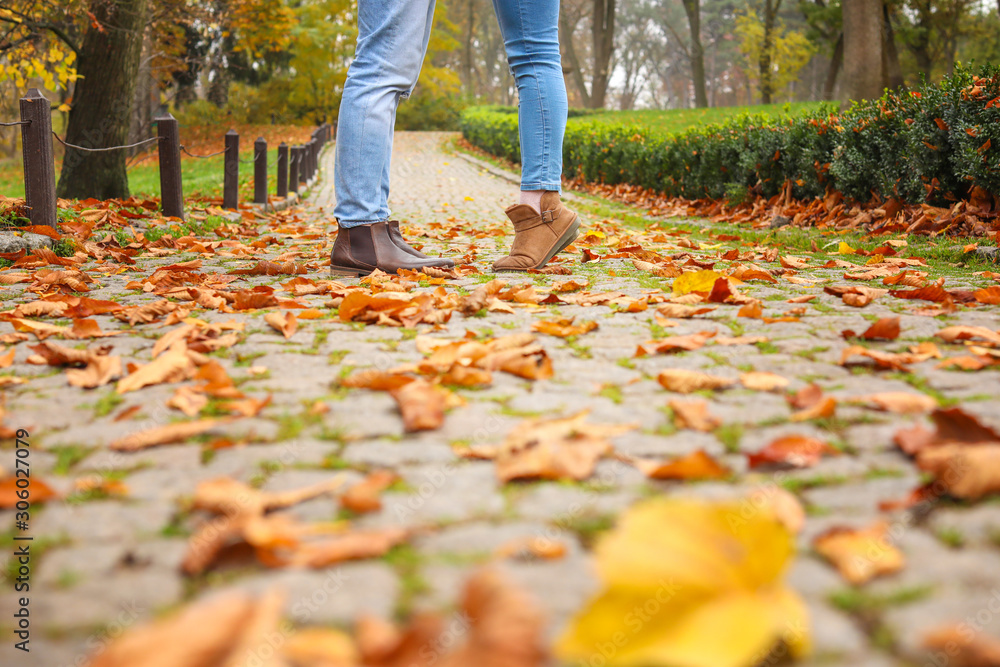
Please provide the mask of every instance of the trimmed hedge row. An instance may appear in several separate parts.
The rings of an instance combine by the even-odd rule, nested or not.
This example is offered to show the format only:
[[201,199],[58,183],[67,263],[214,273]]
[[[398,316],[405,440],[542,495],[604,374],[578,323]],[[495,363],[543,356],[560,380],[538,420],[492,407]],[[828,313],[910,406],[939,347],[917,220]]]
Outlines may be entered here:
[[[857,104],[842,113],[830,107],[803,116],[777,119],[747,114],[717,125],[699,127],[682,134],[657,133],[635,125],[588,122],[584,116],[568,125],[564,146],[564,173],[593,182],[637,184],[672,196],[722,198],[752,191],[767,197],[780,193],[786,182],[792,182],[792,196],[804,199],[823,195],[828,189],[838,190],[852,200],[866,202],[875,195],[909,202],[943,204],[968,197],[973,186],[1000,195],[1000,67],[988,66],[976,73],[962,68],[939,84],[885,95],[880,99]],[[469,108],[461,118],[462,133],[471,144],[500,157],[520,163],[516,109],[501,107]]]

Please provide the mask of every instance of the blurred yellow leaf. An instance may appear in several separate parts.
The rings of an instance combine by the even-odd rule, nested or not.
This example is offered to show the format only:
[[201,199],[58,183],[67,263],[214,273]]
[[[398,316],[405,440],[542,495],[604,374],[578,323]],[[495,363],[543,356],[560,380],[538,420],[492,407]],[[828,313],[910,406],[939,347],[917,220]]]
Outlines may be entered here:
[[716,281],[723,275],[709,269],[686,273],[676,278],[673,284],[673,294],[679,296],[694,292],[711,292]]
[[[809,651],[810,642],[806,607],[796,593],[783,584],[783,575],[792,558],[795,546],[789,532],[772,510],[734,502],[717,503],[661,498],[637,505],[623,515],[617,528],[607,535],[596,549],[597,567],[605,588],[572,622],[555,647],[559,659],[590,664],[591,658],[602,655],[608,665],[633,665],[701,667],[750,667],[782,640],[796,657]],[[614,645],[614,654],[603,650]],[[642,611],[641,623],[636,610]]]
[[857,250],[853,248],[845,242],[840,242],[838,248],[838,254],[842,255],[855,254]]

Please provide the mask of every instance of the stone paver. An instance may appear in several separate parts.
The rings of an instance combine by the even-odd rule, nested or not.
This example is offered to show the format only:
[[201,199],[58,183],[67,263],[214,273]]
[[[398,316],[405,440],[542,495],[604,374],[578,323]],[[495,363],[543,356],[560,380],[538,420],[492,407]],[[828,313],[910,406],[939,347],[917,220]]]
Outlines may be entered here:
[[[914,304],[885,297],[861,310],[845,306],[838,298],[788,283],[767,286],[751,282],[743,292],[762,299],[767,317],[805,306],[807,314],[796,324],[739,318],[731,305],[660,331],[652,309],[636,313],[570,305],[467,318],[457,313],[433,335],[458,339],[470,331],[498,336],[526,331],[542,315],[598,320],[600,328],[574,341],[541,337],[555,369],[554,379],[532,383],[500,372],[485,390],[458,390],[467,404],[451,411],[440,430],[406,436],[394,401],[386,393],[338,389],[337,380],[352,369],[387,368],[420,360],[411,332],[380,326],[357,327],[334,319],[305,320],[288,342],[263,323],[262,314],[195,312],[203,320],[247,322],[246,338],[219,360],[248,396],[273,398],[261,416],[222,425],[210,433],[246,443],[205,455],[196,441],[125,454],[109,451],[109,442],[147,426],[177,419],[179,414],[164,407],[177,385],[154,386],[115,399],[113,385],[86,392],[67,386],[62,373],[26,364],[27,344],[17,345],[14,370],[32,381],[6,390],[6,425],[32,432],[33,473],[65,495],[82,476],[113,475],[129,488],[126,498],[55,501],[33,510],[32,658],[26,663],[5,635],[0,654],[2,665],[75,665],[109,634],[226,587],[258,592],[277,584],[289,590],[288,614],[295,622],[347,625],[363,611],[387,617],[419,609],[452,609],[464,577],[508,540],[539,535],[564,540],[568,555],[553,561],[505,561],[502,568],[535,594],[550,616],[549,636],[555,635],[598,585],[588,553],[595,535],[635,501],[662,494],[729,499],[776,482],[797,493],[808,514],[789,582],[804,596],[814,619],[815,665],[923,665],[919,634],[940,623],[974,618],[986,631],[1000,635],[1000,614],[992,613],[1000,596],[1000,509],[995,498],[975,505],[951,502],[916,521],[907,512],[879,513],[878,502],[902,498],[922,481],[917,470],[892,444],[893,433],[918,419],[842,405],[835,419],[790,424],[790,407],[781,395],[733,389],[708,396],[710,409],[726,426],[716,434],[675,429],[665,407],[674,396],[655,383],[656,373],[665,368],[697,369],[732,378],[749,369],[775,372],[791,379],[791,391],[815,382],[837,399],[885,391],[926,391],[945,400],[954,399],[991,426],[1000,428],[1000,374],[936,369],[936,359],[913,365],[914,380],[895,374],[839,366],[843,329],[863,330],[875,316],[899,315],[904,335],[898,342],[873,346],[898,352],[929,337],[948,322],[998,328],[993,306],[933,319],[911,313]],[[362,527],[404,525],[421,531],[406,548],[405,565],[390,557],[313,571],[268,569],[252,563],[191,580],[179,572],[187,537],[204,518],[185,506],[200,481],[225,475],[273,491],[295,489],[342,473],[346,484],[379,467],[395,471],[403,480],[383,495],[383,511],[356,519]],[[507,249],[510,237],[493,235],[517,188],[450,150],[451,134],[399,133],[393,165],[392,208],[407,232],[429,252],[462,256],[483,270]],[[604,460],[589,483],[544,482],[502,485],[491,462],[457,458],[453,444],[497,444],[525,417],[568,415],[586,407],[593,423],[635,423],[638,429],[613,440],[625,455],[667,457],[704,449],[736,471],[733,482],[685,483],[651,481],[623,461]],[[810,549],[811,538],[832,525],[864,526],[883,515],[893,524],[908,562],[903,571],[856,591]],[[581,265],[576,254],[563,262],[571,276],[503,276],[512,284],[586,280],[590,291],[615,290],[636,297],[670,289],[670,280],[652,279],[621,259]],[[803,470],[776,473],[748,471],[745,455],[788,433],[833,440],[847,453]],[[636,345],[651,338],[705,332],[769,336],[771,342],[634,359]],[[198,258],[182,252],[168,258],[143,257],[123,278],[109,277],[88,296],[135,304],[151,298],[123,285],[156,266]],[[325,178],[295,216],[314,228],[331,215],[333,152],[324,155]],[[107,340],[124,361],[148,362],[154,339],[169,329],[141,328]],[[286,510],[301,521],[330,521],[341,515],[335,500],[321,497]],[[247,265],[249,260],[205,255],[200,271],[222,273]],[[947,288],[982,287],[985,281],[949,270]],[[801,276],[843,284],[842,269],[808,269]],[[4,308],[37,298],[11,285],[4,292]],[[468,275],[446,287],[470,292],[491,276]],[[282,243],[258,258],[275,258],[298,238],[268,229]],[[312,242],[310,260],[321,261],[332,240],[330,235]],[[290,276],[248,278],[246,286],[286,282]],[[11,609],[15,597],[7,580],[0,595],[3,609]],[[787,304],[786,299],[807,292],[818,296],[813,304]],[[104,330],[127,329],[106,315],[99,318]],[[133,405],[141,411],[135,419],[113,420]],[[317,417],[306,414],[317,400],[329,408]],[[13,469],[13,449],[5,448],[0,463]],[[3,530],[13,525],[13,512],[1,511]],[[594,205],[578,200],[592,226]],[[266,375],[250,376],[251,365],[268,368]],[[302,301],[322,309],[323,296]],[[443,233],[460,225],[465,234]]]

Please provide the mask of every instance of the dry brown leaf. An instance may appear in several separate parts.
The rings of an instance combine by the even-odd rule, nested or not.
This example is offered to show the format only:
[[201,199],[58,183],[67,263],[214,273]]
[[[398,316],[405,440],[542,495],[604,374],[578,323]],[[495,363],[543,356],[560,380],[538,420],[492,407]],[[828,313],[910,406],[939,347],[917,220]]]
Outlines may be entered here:
[[995,442],[971,444],[954,443],[937,445],[922,449],[917,454],[917,465],[921,469],[932,473],[949,494],[958,498],[969,499],[977,499],[987,495],[1000,492],[1000,440]]
[[937,332],[935,336],[943,340],[948,343],[955,343],[959,341],[978,339],[985,341],[991,346],[995,346],[1000,345],[1000,333],[981,326],[971,326],[959,325],[947,327]]
[[495,454],[497,477],[504,482],[519,479],[567,479],[582,480],[590,477],[598,460],[612,451],[612,445],[607,439],[633,429],[634,425],[598,425],[585,423],[587,410],[567,418],[526,420],[513,429]]
[[889,523],[883,521],[878,521],[864,529],[856,529],[844,527],[834,527],[817,536],[813,541],[813,548],[836,567],[846,581],[854,585],[860,585],[878,576],[892,574],[901,570],[905,563],[903,555],[892,543],[888,534]]
[[340,506],[357,513],[366,513],[380,510],[382,506],[380,495],[384,490],[399,479],[395,473],[383,470],[371,473],[362,481],[350,487],[340,498]]
[[167,406],[179,410],[189,417],[196,417],[204,407],[206,407],[209,401],[208,397],[203,393],[195,391],[192,387],[186,385],[177,388],[174,394],[167,402]]
[[926,664],[947,665],[947,667],[1000,667],[1000,640],[973,629],[967,622],[938,627],[924,634],[922,644],[925,649],[935,652],[933,656],[929,656]]
[[594,321],[582,321],[578,324],[574,324],[574,318],[560,318],[562,319],[536,321],[532,323],[532,331],[563,338],[582,335],[598,328],[598,323]]
[[181,340],[177,342],[167,351],[148,364],[140,367],[118,382],[116,390],[118,394],[122,394],[155,384],[179,382],[190,379],[195,375],[195,365],[190,356],[185,343]]
[[[19,478],[14,475],[0,477],[0,509],[11,509],[16,507],[18,501],[23,499],[19,498],[18,493],[24,487],[19,487],[17,483]],[[60,496],[39,477],[32,476],[30,482],[30,503],[42,503]]]
[[265,322],[280,333],[287,339],[291,338],[296,332],[298,328],[298,322],[294,313],[290,311],[286,311],[284,315],[278,312],[271,312],[266,314],[264,318]]
[[831,418],[836,413],[837,400],[832,397],[825,397],[814,405],[794,413],[789,417],[790,421],[795,422],[806,421],[812,419]]
[[417,379],[391,391],[392,397],[396,400],[403,419],[405,432],[411,432],[426,430],[435,430],[443,424],[448,396],[445,390],[421,379]]
[[630,458],[626,460],[651,479],[691,480],[708,479],[727,479],[732,473],[728,468],[719,463],[704,450],[698,450],[690,454],[677,457],[665,462],[639,458]]
[[674,414],[674,426],[679,429],[690,429],[705,432],[710,432],[721,426],[723,420],[709,413],[707,401],[701,400],[683,401],[677,400],[671,400],[668,404]]
[[110,443],[109,448],[118,451],[134,451],[150,447],[176,443],[206,432],[223,421],[215,419],[204,419],[187,422],[176,422],[130,434]]
[[665,303],[658,306],[657,313],[663,317],[670,318],[684,319],[707,313],[716,310],[716,307],[693,306],[676,303]]
[[880,410],[900,414],[909,414],[929,412],[938,407],[937,401],[928,395],[901,391],[899,392],[885,392],[852,398],[850,402],[867,403]]
[[770,372],[764,372],[754,371],[740,374],[740,382],[745,388],[758,391],[777,391],[786,388],[790,382],[787,378]]
[[641,357],[652,354],[661,354],[679,351],[692,351],[702,348],[708,340],[717,334],[713,331],[704,331],[682,336],[674,336],[664,339],[647,341],[638,345],[634,357]]
[[257,602],[245,594],[231,592],[211,597],[205,601],[186,608],[168,617],[131,629],[98,650],[89,664],[93,667],[213,667],[219,667],[225,663],[242,633],[255,614]]
[[[859,337],[866,340],[896,340],[901,333],[899,317],[889,317],[880,319],[868,327]],[[853,330],[847,330],[842,332],[843,338],[851,338],[857,336]]]
[[748,454],[748,466],[753,469],[766,465],[775,464],[797,468],[812,467],[825,455],[838,455],[839,451],[822,441],[808,436],[793,435],[779,438],[773,441],[756,453]]
[[720,377],[701,372],[682,369],[666,369],[659,373],[657,380],[665,389],[679,393],[690,393],[700,390],[714,390],[729,387],[737,382],[733,379]]

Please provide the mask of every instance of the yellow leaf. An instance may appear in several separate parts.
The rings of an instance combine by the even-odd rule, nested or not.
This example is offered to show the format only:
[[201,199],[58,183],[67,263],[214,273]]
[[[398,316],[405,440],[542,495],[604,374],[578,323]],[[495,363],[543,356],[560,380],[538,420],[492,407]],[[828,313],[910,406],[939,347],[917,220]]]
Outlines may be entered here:
[[[596,559],[604,590],[577,616],[555,646],[559,659],[587,664],[595,655],[604,657],[607,665],[683,665],[687,667],[751,667],[779,641],[784,641],[796,657],[809,651],[807,613],[803,602],[782,580],[795,550],[788,530],[769,507],[747,513],[738,502],[707,503],[702,501],[661,498],[634,506],[596,548]],[[635,608],[643,611],[643,623],[635,623]],[[613,654],[601,649],[609,645],[617,648]],[[624,635],[628,642],[615,641]]]
[[842,255],[855,254],[857,250],[853,248],[845,242],[840,242],[838,248],[838,254]]
[[673,294],[678,296],[687,294],[693,292],[711,292],[716,281],[723,275],[709,269],[686,273],[676,278],[673,284]]

